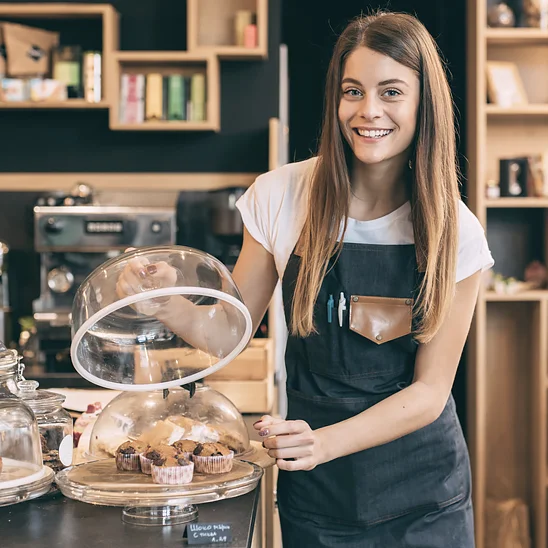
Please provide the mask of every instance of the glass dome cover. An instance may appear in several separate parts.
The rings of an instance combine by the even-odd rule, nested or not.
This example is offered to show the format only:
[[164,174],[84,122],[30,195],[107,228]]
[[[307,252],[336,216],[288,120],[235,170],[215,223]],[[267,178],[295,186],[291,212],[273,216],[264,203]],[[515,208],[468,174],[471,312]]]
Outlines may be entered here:
[[92,459],[111,458],[122,443],[129,440],[140,440],[152,446],[159,444],[171,444],[181,439],[191,439],[198,442],[220,442],[234,450],[236,456],[241,456],[249,451],[251,447],[246,426],[240,413],[229,399],[208,386],[198,386],[194,394],[183,388],[177,388],[166,391],[136,392],[123,392],[114,398],[103,410],[97,419],[92,429],[88,457]]
[[71,347],[71,356],[75,369],[92,383],[107,388],[129,391],[147,391],[179,386],[196,381],[218,370],[235,358],[246,346],[252,334],[252,320],[228,269],[219,260],[204,252],[183,246],[163,246],[137,249],[120,255],[95,269],[81,285],[74,299],[72,314],[73,341]]

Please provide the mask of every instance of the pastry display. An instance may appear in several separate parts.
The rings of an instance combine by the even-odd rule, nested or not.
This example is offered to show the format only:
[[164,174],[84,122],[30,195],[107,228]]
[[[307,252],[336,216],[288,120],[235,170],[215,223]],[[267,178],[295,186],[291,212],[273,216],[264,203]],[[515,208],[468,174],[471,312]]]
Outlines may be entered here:
[[197,473],[210,474],[220,474],[230,472],[233,465],[234,452],[225,446],[219,443],[207,443],[203,444],[198,444],[193,453],[192,458]]
[[194,463],[180,454],[176,457],[160,458],[152,461],[152,478],[154,483],[172,485],[180,485],[189,483],[193,480]]
[[125,471],[140,471],[140,454],[146,450],[148,446],[147,445],[137,441],[124,442],[116,451],[116,463],[118,470]]

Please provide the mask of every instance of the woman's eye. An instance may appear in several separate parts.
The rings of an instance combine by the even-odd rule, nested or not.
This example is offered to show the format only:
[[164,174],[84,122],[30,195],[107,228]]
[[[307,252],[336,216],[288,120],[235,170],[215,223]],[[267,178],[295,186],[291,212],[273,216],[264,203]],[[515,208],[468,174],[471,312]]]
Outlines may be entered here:
[[346,95],[354,97],[357,97],[361,95],[361,93],[358,89],[352,88],[345,90],[344,93]]
[[386,91],[382,94],[390,97],[396,97],[402,94],[397,90],[395,89],[387,89],[389,90],[384,90]]

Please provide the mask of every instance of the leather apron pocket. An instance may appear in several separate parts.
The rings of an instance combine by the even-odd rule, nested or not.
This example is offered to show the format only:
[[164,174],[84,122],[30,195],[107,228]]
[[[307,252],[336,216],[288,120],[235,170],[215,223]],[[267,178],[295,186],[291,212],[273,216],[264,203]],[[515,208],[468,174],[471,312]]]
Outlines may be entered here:
[[375,343],[380,345],[411,334],[412,326],[413,299],[352,295],[350,299],[350,306],[349,325],[350,329]]

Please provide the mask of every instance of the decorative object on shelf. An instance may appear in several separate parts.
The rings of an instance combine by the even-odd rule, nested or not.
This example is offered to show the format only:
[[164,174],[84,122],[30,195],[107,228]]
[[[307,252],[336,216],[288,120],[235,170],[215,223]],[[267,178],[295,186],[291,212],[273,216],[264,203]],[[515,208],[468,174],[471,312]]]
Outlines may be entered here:
[[500,500],[488,499],[486,502],[486,548],[531,548],[531,544],[529,518],[529,509],[527,505],[523,500],[515,498],[515,499]]
[[500,197],[500,187],[498,182],[494,179],[490,179],[487,181],[486,188],[486,198],[491,199],[495,199]]
[[503,197],[523,197],[527,196],[528,180],[528,158],[511,158],[509,159],[499,159],[500,185],[500,195]]
[[516,23],[516,18],[513,10],[507,3],[502,1],[488,8],[487,13],[487,23],[489,27],[501,27],[503,28],[514,27]]
[[52,74],[55,81],[62,83],[66,86],[66,94],[69,99],[83,98],[81,71],[82,51],[80,45],[68,45],[66,46],[58,46],[53,49],[52,54]]
[[535,197],[544,197],[548,196],[548,152],[541,154],[536,154],[528,156],[528,195]]
[[239,46],[245,46],[245,31],[248,26],[253,24],[253,14],[251,10],[238,10],[235,14],[234,18],[235,34],[235,38],[234,43]]
[[486,63],[487,71],[487,93],[489,102],[504,107],[511,107],[517,105],[524,105],[528,103],[528,99],[516,64],[511,62],[489,61]]
[[538,28],[544,30],[548,30],[548,0],[522,0],[522,17],[524,26],[534,28]]
[[524,274],[524,278],[526,282],[534,284],[538,288],[545,288],[548,283],[548,269],[546,265],[537,260],[530,263],[526,266]]
[[84,98],[87,102],[96,103],[100,102],[102,98],[102,54],[98,51],[87,51],[83,53],[82,64],[83,85],[84,93]]
[[512,277],[503,276],[502,274],[493,272],[485,272],[483,279],[483,284],[486,289],[501,295],[514,295],[526,291],[534,290],[539,288],[534,282],[528,282]]
[[6,51],[7,75],[14,77],[30,77],[43,76],[49,73],[50,65],[51,51],[59,42],[59,33],[19,24],[3,22],[1,26],[3,39]]

